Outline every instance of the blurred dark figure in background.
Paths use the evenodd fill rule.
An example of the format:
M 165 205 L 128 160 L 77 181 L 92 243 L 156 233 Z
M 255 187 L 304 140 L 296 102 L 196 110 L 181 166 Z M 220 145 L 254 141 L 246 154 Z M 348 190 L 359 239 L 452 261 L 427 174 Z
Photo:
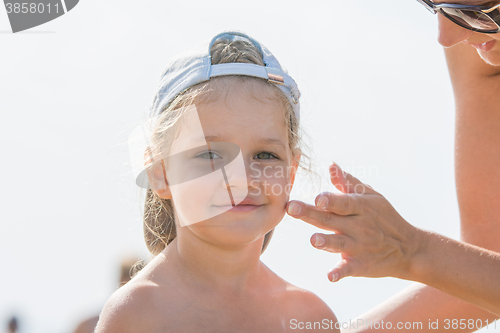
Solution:
M 13 316 L 9 319 L 7 327 L 7 332 L 10 333 L 14 333 L 18 332 L 18 319 L 15 317 L 17 316 Z
M 76 333 L 93 333 L 98 321 L 99 317 L 100 316 L 96 315 L 81 322 L 73 332 Z
M 124 259 L 121 263 L 120 272 L 120 279 L 119 283 L 117 287 L 119 288 L 124 285 L 132 279 L 130 278 L 136 274 L 142 267 L 142 262 L 138 261 L 138 259 L 134 257 Z M 99 318 L 98 314 L 81 322 L 72 333 L 93 333 Z M 8 331 L 11 332 L 17 332 L 15 331 Z

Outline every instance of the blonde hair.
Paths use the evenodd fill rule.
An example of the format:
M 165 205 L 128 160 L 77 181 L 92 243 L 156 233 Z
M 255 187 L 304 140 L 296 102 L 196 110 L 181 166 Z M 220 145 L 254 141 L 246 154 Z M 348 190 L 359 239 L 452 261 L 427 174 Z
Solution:
M 289 101 L 282 91 L 274 84 L 263 79 L 237 75 L 218 77 L 191 87 L 178 95 L 170 104 L 165 107 L 152 125 L 151 146 L 152 151 L 158 152 L 160 147 L 170 147 L 174 137 L 175 125 L 183 115 L 188 106 L 198 102 L 206 102 L 220 97 L 222 91 L 221 87 L 236 84 L 252 83 L 256 82 L 258 86 L 265 87 L 256 94 L 252 90 L 256 85 L 246 85 L 255 98 L 261 99 L 267 97 L 281 104 L 284 110 L 284 119 L 288 132 L 288 139 L 290 150 L 293 156 L 300 151 L 302 156 L 298 166 L 311 172 L 310 159 L 303 151 L 303 143 L 299 134 L 299 128 L 297 118 Z M 147 188 L 143 220 L 144 238 L 149 251 L 155 256 L 164 250 L 168 244 L 173 241 L 176 236 L 176 230 L 173 205 L 171 199 L 161 199 L 151 188 Z M 212 64 L 233 63 L 237 62 L 244 63 L 251 63 L 264 66 L 263 57 L 259 50 L 252 44 L 243 40 L 219 40 L 212 45 L 211 54 Z M 273 233 L 274 229 L 265 235 L 262 252 L 266 249 Z M 308 162 L 308 167 L 304 167 L 304 156 Z M 159 96 L 156 96 L 153 105 L 159 102 Z

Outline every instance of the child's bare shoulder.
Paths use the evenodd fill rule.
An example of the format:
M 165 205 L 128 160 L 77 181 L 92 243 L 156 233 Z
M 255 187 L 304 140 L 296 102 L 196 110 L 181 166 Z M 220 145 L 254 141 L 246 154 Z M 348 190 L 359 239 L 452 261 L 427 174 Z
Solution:
M 100 318 L 95 333 L 109 333 L 118 332 L 122 333 L 133 332 L 152 332 L 156 330 L 158 323 L 158 302 L 165 293 L 165 288 L 160 286 L 158 279 L 162 277 L 160 273 L 162 264 L 154 259 L 129 282 L 114 292 L 112 296 L 107 301 L 101 313 Z
M 99 321 L 94 333 L 111 333 L 118 332 L 122 333 L 133 332 L 148 331 L 148 326 L 155 322 L 148 319 L 151 315 L 148 303 L 157 288 L 153 283 L 148 283 L 143 281 L 134 283 L 129 283 L 117 290 L 113 294 L 106 303 L 100 315 Z
M 335 317 L 334 313 L 332 311 L 328 305 L 319 297 L 314 293 L 308 290 L 303 289 L 288 283 L 287 290 L 287 296 L 289 303 L 294 309 L 301 310 L 302 314 L 315 316 L 316 315 L 323 315 Z
M 289 322 L 290 327 L 300 328 L 298 327 L 302 324 L 305 329 L 309 322 L 313 331 L 317 328 L 321 331 L 341 332 L 334 327 L 338 320 L 330 307 L 319 297 L 314 293 L 308 290 L 303 289 L 287 282 L 286 292 L 286 296 L 288 306 Z

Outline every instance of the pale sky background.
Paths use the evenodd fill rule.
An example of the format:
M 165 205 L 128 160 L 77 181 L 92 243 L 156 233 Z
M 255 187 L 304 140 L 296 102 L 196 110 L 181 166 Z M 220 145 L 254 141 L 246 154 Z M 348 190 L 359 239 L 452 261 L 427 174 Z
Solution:
M 151 102 L 159 76 L 170 58 L 227 29 L 244 31 L 268 47 L 296 80 L 301 91 L 302 125 L 311 138 L 312 154 L 319 171 L 326 177 L 325 167 L 333 160 L 385 195 L 403 217 L 416 226 L 458 239 L 459 221 L 453 172 L 454 102 L 443 51 L 436 39 L 436 18 L 414 0 L 384 1 L 154 1 L 82 0 L 71 12 L 53 21 L 22 33 L 11 34 L 6 12 L 0 8 L 0 107 L 1 172 L 4 176 L 0 215 L 0 333 L 9 314 L 19 314 L 22 332 L 53 333 L 70 332 L 79 320 L 98 312 L 117 285 L 119 261 L 126 255 L 148 256 L 142 235 L 141 201 L 128 164 L 127 137 Z M 388 278 L 379 279 L 347 278 L 333 285 L 325 276 L 341 256 L 314 250 L 308 239 L 318 229 L 286 216 L 261 259 L 285 280 L 316 293 L 332 308 L 341 322 L 354 318 L 408 286 L 411 282 Z M 300 188 L 293 191 L 293 198 L 313 201 L 314 196 L 306 197 Z M 304 189 L 308 178 L 301 177 L 297 181 Z M 320 189 L 332 189 L 325 181 Z

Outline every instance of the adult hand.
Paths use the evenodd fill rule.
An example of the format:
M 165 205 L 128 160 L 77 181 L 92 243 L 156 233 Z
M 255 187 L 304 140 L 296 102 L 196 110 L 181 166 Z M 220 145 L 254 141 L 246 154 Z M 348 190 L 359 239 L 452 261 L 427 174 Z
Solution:
M 404 220 L 384 197 L 373 189 L 348 173 L 344 173 L 334 162 L 329 169 L 332 184 L 343 193 L 335 193 L 325 192 L 318 195 L 315 201 L 316 207 L 299 201 L 290 201 L 287 205 L 287 214 L 323 229 L 335 232 L 334 234 L 325 234 L 315 233 L 310 240 L 312 245 L 319 249 L 334 253 L 341 253 L 342 259 L 328 274 L 329 281 L 335 282 L 347 276 L 382 277 L 392 276 L 405 279 L 411 276 L 412 261 L 420 250 L 424 236 L 424 232 L 414 227 Z

